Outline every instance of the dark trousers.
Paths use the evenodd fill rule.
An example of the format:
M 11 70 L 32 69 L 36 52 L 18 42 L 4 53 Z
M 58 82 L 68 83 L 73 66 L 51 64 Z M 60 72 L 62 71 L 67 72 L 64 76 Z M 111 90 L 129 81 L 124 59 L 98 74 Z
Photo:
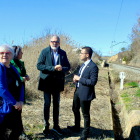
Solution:
M 5 133 L 7 128 L 11 129 L 12 131 L 9 137 L 9 140 L 18 140 L 19 137 L 23 130 L 23 128 L 21 116 L 21 111 L 19 111 L 13 107 L 12 106 L 12 111 L 8 114 L 5 116 L 3 121 L 0 125 L 0 140 L 3 140 Z
M 54 128 L 56 125 L 56 128 L 59 124 L 59 108 L 60 96 L 60 92 L 51 93 L 53 94 L 45 92 L 44 93 L 44 117 L 45 127 L 49 127 L 50 124 L 49 123 L 50 110 L 51 100 L 51 96 L 52 94 L 53 100 L 53 118 Z
M 80 106 L 82 111 L 82 112 L 84 120 L 84 129 L 82 133 L 82 136 L 87 137 L 89 132 L 90 124 L 90 107 L 91 101 L 81 101 L 79 97 L 78 88 L 77 88 L 74 94 L 73 104 L 73 108 L 72 109 L 74 113 L 75 119 L 75 125 L 78 129 L 80 126 Z

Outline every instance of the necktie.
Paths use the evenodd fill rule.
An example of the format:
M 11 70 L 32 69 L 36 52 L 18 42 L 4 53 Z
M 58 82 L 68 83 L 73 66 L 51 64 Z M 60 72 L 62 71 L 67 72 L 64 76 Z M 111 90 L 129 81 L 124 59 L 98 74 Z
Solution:
M 79 75 L 80 77 L 83 67 L 86 65 L 83 63 L 79 71 L 78 77 Z M 78 81 L 76 87 L 79 87 L 79 83 Z
M 83 67 L 86 65 L 83 63 L 79 71 L 78 77 L 79 75 L 80 77 Z

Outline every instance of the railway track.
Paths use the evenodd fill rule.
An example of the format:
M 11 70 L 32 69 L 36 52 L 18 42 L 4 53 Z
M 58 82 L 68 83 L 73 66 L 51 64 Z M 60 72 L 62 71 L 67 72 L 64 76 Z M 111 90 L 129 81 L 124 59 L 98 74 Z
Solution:
M 108 67 L 112 68 L 117 72 L 125 72 L 126 78 L 127 79 L 135 80 L 140 81 L 140 67 L 135 67 L 127 65 L 118 64 L 114 63 L 109 63 L 110 66 Z
M 136 67 L 127 65 L 114 63 L 108 63 L 110 64 L 122 67 L 134 70 L 139 71 L 140 71 L 140 67 Z

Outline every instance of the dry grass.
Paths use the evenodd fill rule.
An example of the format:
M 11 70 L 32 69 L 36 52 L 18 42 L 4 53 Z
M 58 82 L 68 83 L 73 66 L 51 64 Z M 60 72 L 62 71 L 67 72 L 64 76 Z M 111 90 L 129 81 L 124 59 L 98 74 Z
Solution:
M 139 56 L 140 52 L 140 16 L 138 16 L 138 18 L 137 23 L 133 26 L 131 35 L 129 37 L 132 42 L 130 46 L 129 45 L 125 54 L 123 54 L 123 58 L 126 57 L 126 62 L 127 60 L 129 64 L 133 66 L 138 66 L 139 68 L 140 64 L 140 60 L 139 62 L 140 58 L 140 54 Z
M 117 58 L 116 62 L 121 63 L 120 59 L 126 61 L 126 63 L 130 65 L 139 67 L 140 65 L 140 60 L 139 62 L 140 58 L 140 15 L 138 15 L 138 19 L 136 24 L 134 24 L 133 28 L 132 26 L 132 31 L 130 35 L 129 36 L 130 41 L 131 39 L 131 44 L 129 45 L 125 48 L 121 50 L 123 52 L 118 53 L 118 60 Z
M 27 97 L 31 98 L 33 97 L 37 98 L 37 96 L 39 97 L 38 91 L 37 89 L 39 78 L 39 72 L 36 67 L 37 62 L 40 54 L 42 50 L 43 49 L 49 46 L 49 43 L 52 36 L 52 34 L 46 34 L 39 38 L 32 38 L 34 39 L 30 42 L 29 42 L 28 46 L 26 45 L 24 45 L 23 50 L 24 55 L 23 56 L 23 61 L 24 61 L 27 72 L 27 73 L 30 77 L 31 80 L 28 82 L 26 82 L 27 93 Z M 80 63 L 84 63 L 79 60 L 79 55 L 77 51 L 75 51 L 75 48 L 79 47 L 77 46 L 79 45 L 66 34 L 61 34 L 60 36 L 59 34 L 60 40 L 60 47 L 64 50 L 66 51 L 68 59 L 71 65 L 71 67 L 70 71 L 66 73 L 66 78 L 67 76 L 67 75 L 71 75 L 73 72 L 77 70 L 77 68 L 82 64 Z M 95 61 L 95 64 L 100 58 L 100 57 L 96 51 L 95 54 L 93 58 L 93 61 Z M 30 94 L 31 93 L 33 94 Z
M 61 34 L 60 37 L 60 47 L 64 50 L 66 51 L 69 61 L 71 65 L 71 70 L 67 73 L 66 74 L 65 89 L 64 90 L 61 94 L 60 111 L 60 125 L 63 130 L 65 134 L 64 136 L 60 137 L 51 131 L 50 130 L 50 135 L 46 138 L 42 135 L 42 131 L 44 126 L 43 119 L 43 94 L 42 92 L 37 90 L 38 83 L 39 77 L 39 72 L 36 67 L 37 61 L 42 49 L 46 48 L 49 44 L 52 34 L 46 34 L 39 38 L 34 38 L 33 40 L 23 47 L 23 54 L 24 52 L 23 59 L 27 72 L 31 79 L 30 81 L 26 82 L 27 102 L 24 107 L 23 110 L 23 120 L 24 128 L 27 134 L 31 136 L 34 140 L 40 139 L 54 139 L 52 138 L 59 139 L 76 139 L 80 136 L 81 132 L 80 134 L 74 133 L 71 132 L 66 129 L 67 125 L 73 125 L 74 123 L 73 119 L 72 106 L 73 94 L 75 89 L 75 85 L 72 81 L 73 76 L 77 71 L 77 69 L 81 62 L 79 59 L 79 54 L 75 51 L 73 50 L 78 47 L 79 47 L 78 44 L 67 35 L 65 34 Z M 91 130 L 92 130 L 90 134 L 91 139 L 96 139 L 97 136 L 100 139 L 106 139 L 108 136 L 110 140 L 113 136 L 112 125 L 111 121 L 110 108 L 110 104 L 108 94 L 108 87 L 103 87 L 107 84 L 108 86 L 107 78 L 107 74 L 105 70 L 106 75 L 105 75 L 102 80 L 102 76 L 99 78 L 100 80 L 98 84 L 102 85 L 97 87 L 97 97 L 98 99 L 93 102 L 91 107 L 91 111 L 92 117 L 91 115 L 92 125 Z M 51 107 L 50 116 L 50 129 L 53 127 L 52 116 L 52 109 Z M 98 61 L 100 57 L 96 52 L 96 55 L 93 59 Z M 83 117 L 82 119 L 82 128 L 83 126 Z M 103 70 L 101 74 L 105 74 Z
M 26 101 L 28 103 L 24 105 L 23 112 L 23 120 L 24 128 L 27 134 L 31 136 L 34 140 L 41 139 L 60 139 L 75 140 L 79 138 L 82 132 L 84 125 L 84 121 L 82 116 L 81 121 L 81 126 L 82 128 L 80 133 L 73 133 L 67 129 L 67 125 L 74 125 L 74 118 L 72 110 L 72 104 L 74 91 L 75 87 L 73 83 L 72 82 L 68 82 L 65 86 L 67 90 L 62 93 L 61 92 L 60 109 L 60 114 L 59 118 L 60 122 L 60 126 L 62 129 L 64 133 L 64 135 L 60 137 L 52 131 L 51 130 L 53 126 L 52 112 L 52 108 L 51 106 L 50 115 L 50 132 L 49 136 L 45 138 L 42 134 L 43 129 L 44 125 L 43 118 L 43 93 L 37 93 L 40 94 L 40 98 L 35 99 Z M 113 131 L 111 111 L 110 101 L 109 92 L 109 87 L 107 79 L 107 76 L 108 70 L 104 69 L 100 69 L 98 82 L 96 86 L 96 99 L 92 101 L 91 108 L 91 125 L 89 137 L 88 139 L 91 140 L 100 139 L 109 140 L 113 139 Z M 32 94 L 34 93 L 29 93 Z M 71 79 L 72 77 L 69 80 Z
M 23 56 L 23 61 L 24 61 L 27 72 L 30 77 L 31 80 L 28 82 L 26 82 L 27 94 L 27 96 L 30 97 L 34 97 L 38 96 L 37 86 L 38 84 L 39 76 L 39 72 L 36 67 L 37 62 L 40 54 L 42 50 L 43 49 L 49 46 L 50 38 L 51 40 L 52 35 L 49 34 L 49 35 L 44 36 L 37 39 L 34 38 L 31 42 L 29 42 L 28 46 L 24 45 L 23 50 L 24 55 Z M 69 36 L 65 35 L 60 35 L 60 47 L 67 52 L 68 59 L 71 65 L 71 70 L 65 75 L 67 75 L 73 72 L 78 67 L 80 62 L 78 58 L 79 58 L 78 54 L 74 50 L 75 47 L 77 47 L 76 43 L 73 41 L 71 41 L 71 38 Z M 28 95 L 31 91 L 33 93 L 32 95 Z
M 140 98 L 140 88 L 135 86 L 129 86 L 126 84 L 128 83 L 124 84 L 124 86 L 123 90 L 120 91 L 120 95 L 123 101 L 123 102 L 125 105 L 127 112 L 129 113 L 133 110 L 140 110 L 140 100 L 139 102 Z M 118 87 L 119 89 L 119 84 Z

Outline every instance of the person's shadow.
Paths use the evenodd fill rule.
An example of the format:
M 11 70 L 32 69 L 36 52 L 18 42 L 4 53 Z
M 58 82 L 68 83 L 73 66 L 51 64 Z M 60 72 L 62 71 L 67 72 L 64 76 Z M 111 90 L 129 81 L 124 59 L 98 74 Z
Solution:
M 55 132 L 51 130 L 50 131 L 49 135 L 45 137 L 42 133 L 35 134 L 37 135 L 35 136 L 39 138 L 39 140 L 45 140 L 49 139 L 56 140 L 61 140 L 67 138 L 73 137 L 74 140 L 78 140 L 82 134 L 83 129 L 82 127 L 79 133 L 73 132 L 70 130 L 66 128 L 62 129 L 62 130 L 64 134 L 61 136 L 59 135 Z M 89 140 L 92 139 L 97 139 L 97 140 L 101 139 L 110 138 L 114 138 L 114 135 L 113 130 L 105 130 L 92 127 L 90 127 L 90 132 L 88 138 Z

